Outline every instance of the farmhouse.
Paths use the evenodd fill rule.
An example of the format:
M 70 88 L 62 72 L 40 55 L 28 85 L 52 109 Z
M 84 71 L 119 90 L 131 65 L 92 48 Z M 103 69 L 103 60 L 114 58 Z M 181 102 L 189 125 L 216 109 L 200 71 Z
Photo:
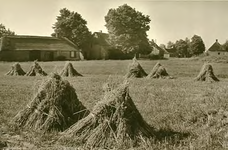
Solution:
M 169 57 L 177 57 L 178 56 L 176 52 L 176 48 L 172 47 L 173 48 L 166 48 L 165 50 L 169 53 Z
M 108 40 L 108 36 L 110 36 L 106 33 L 98 32 L 94 32 L 93 34 L 93 38 L 91 43 L 91 47 L 89 52 L 87 58 L 92 59 L 107 59 L 109 58 L 109 54 L 108 50 L 110 47 L 109 41 Z
M 151 42 L 152 50 L 150 54 L 151 55 L 157 55 L 161 57 L 159 58 L 169 58 L 170 56 L 169 52 L 164 49 L 160 47 L 153 41 Z
M 148 57 L 152 59 L 153 59 L 169 58 L 170 57 L 170 53 L 156 44 L 156 41 L 155 43 L 153 39 L 150 43 L 152 50 L 150 53 L 151 54 L 146 55 L 142 55 L 141 53 L 140 57 L 143 58 L 148 58 Z
M 102 31 L 98 32 L 94 32 L 93 34 L 93 37 L 91 43 L 90 48 L 84 51 L 87 51 L 86 56 L 87 59 L 95 60 L 106 59 L 132 59 L 134 56 L 134 54 L 130 53 L 124 53 L 119 49 L 114 48 L 110 42 L 109 39 L 109 35 L 108 33 L 104 33 Z
M 218 40 L 217 38 L 215 42 L 206 52 L 206 53 L 213 56 L 224 55 L 228 55 L 228 53 L 225 49 L 224 50 L 222 46 L 218 41 Z
M 18 35 L 14 36 L 6 36 L 1 38 L 0 41 L 0 60 L 7 61 L 30 61 L 37 60 L 42 61 L 63 60 L 80 60 L 80 52 L 77 46 L 69 40 L 66 38 L 47 37 L 45 36 L 31 36 Z

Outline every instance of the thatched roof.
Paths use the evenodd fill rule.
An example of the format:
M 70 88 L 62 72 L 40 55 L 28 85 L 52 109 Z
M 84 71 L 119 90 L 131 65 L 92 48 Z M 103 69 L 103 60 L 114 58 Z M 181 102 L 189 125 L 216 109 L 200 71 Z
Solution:
M 78 47 L 73 43 L 68 40 L 69 39 L 64 38 L 60 38 L 43 36 L 30 36 L 20 35 L 17 35 L 13 36 L 6 36 L 1 39 L 2 42 L 0 43 L 4 43 L 0 46 L 0 50 L 36 50 L 61 51 L 67 50 L 70 51 L 79 51 Z
M 225 51 L 222 46 L 218 41 L 216 38 L 216 42 L 207 50 L 210 51 Z

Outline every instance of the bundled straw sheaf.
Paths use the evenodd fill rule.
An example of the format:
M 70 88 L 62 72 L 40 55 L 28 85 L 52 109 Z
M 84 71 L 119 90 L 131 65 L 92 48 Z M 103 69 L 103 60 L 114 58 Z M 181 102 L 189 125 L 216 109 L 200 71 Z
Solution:
M 22 68 L 21 67 L 19 63 L 16 63 L 11 66 L 11 70 L 10 71 L 6 73 L 6 75 L 15 76 L 22 76 L 26 74 Z
M 63 69 L 60 74 L 62 76 L 69 77 L 82 76 L 82 75 L 75 70 L 72 64 L 73 63 L 67 62 L 66 63 Z
M 130 65 L 129 63 L 128 69 L 128 73 L 126 75 L 127 78 L 131 78 L 131 77 L 135 78 L 139 78 L 146 77 L 147 75 L 147 74 L 139 63 L 135 57 L 134 56 L 133 61 Z
M 169 76 L 169 75 L 164 67 L 158 62 L 157 62 L 150 73 L 148 74 L 147 78 L 166 78 L 171 79 L 174 77 Z
M 79 101 L 74 89 L 67 80 L 62 80 L 60 76 L 56 74 L 52 74 L 50 78 L 44 82 L 39 89 L 38 92 L 27 106 L 16 115 L 13 120 L 13 124 L 17 129 L 17 127 L 25 129 L 40 130 L 44 132 L 55 131 L 63 131 L 71 125 L 87 115 L 89 113 L 85 106 Z
M 128 83 L 124 83 L 116 89 L 112 89 L 111 91 L 106 91 L 103 99 L 95 105 L 93 109 L 90 114 L 86 117 L 80 120 L 68 129 L 64 131 L 60 139 L 61 142 L 71 142 L 73 143 L 77 142 L 82 143 L 84 148 L 93 148 L 97 147 L 102 148 L 114 148 L 112 147 L 128 148 L 136 146 L 143 143 L 145 144 L 153 135 L 154 129 L 146 123 L 136 107 L 129 94 Z
M 197 81 L 205 81 L 210 82 L 219 81 L 219 79 L 214 75 L 214 71 L 213 70 L 212 65 L 211 65 L 207 63 L 205 63 L 202 67 L 199 74 L 198 75 L 195 79 Z
M 24 75 L 29 76 L 46 76 L 47 74 L 45 71 L 44 72 L 42 68 L 37 61 L 34 61 L 34 64 L 31 66 L 30 71 L 29 71 Z

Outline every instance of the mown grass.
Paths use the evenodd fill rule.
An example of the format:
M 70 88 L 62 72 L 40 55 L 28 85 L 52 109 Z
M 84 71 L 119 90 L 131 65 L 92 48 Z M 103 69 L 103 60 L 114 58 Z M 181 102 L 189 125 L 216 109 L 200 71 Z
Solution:
M 165 66 L 169 74 L 177 78 L 172 80 L 166 79 L 130 79 L 130 94 L 140 112 L 146 121 L 157 129 L 158 133 L 166 135 L 176 133 L 187 135 L 182 138 L 172 142 L 165 138 L 160 141 L 153 142 L 148 146 L 143 145 L 135 149 L 224 149 L 228 144 L 226 137 L 227 126 L 226 117 L 219 119 L 220 115 L 215 115 L 212 121 L 208 120 L 208 113 L 212 110 L 228 112 L 227 100 L 228 96 L 228 68 L 228 64 L 216 63 L 212 64 L 215 74 L 219 77 L 221 81 L 217 83 L 211 83 L 197 82 L 193 81 L 199 72 L 203 63 L 202 61 L 193 61 L 182 59 L 173 59 L 169 60 L 160 60 L 161 64 Z M 116 82 L 121 83 L 126 72 L 130 60 L 118 61 L 82 61 L 72 62 L 77 71 L 85 77 L 71 78 L 66 78 L 74 87 L 80 100 L 87 108 L 92 109 L 96 102 L 102 98 L 102 85 L 109 80 Z M 17 134 L 9 128 L 10 122 L 14 115 L 28 103 L 32 97 L 43 77 L 21 77 L 3 76 L 10 68 L 13 62 L 0 62 L 0 134 L 4 133 Z M 39 135 L 39 132 L 34 136 L 33 134 L 18 132 L 24 139 L 35 145 L 37 149 L 59 149 L 63 148 L 51 140 L 56 138 L 56 135 Z M 40 62 L 40 64 L 47 73 L 60 71 L 64 65 L 64 62 Z M 157 61 L 138 60 L 148 74 Z M 23 70 L 28 71 L 32 62 L 25 62 L 21 63 Z

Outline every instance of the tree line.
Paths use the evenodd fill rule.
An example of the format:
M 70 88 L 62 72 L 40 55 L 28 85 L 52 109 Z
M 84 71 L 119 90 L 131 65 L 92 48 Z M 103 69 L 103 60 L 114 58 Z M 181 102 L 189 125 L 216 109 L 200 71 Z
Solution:
M 200 36 L 196 35 L 194 35 L 191 39 L 187 38 L 186 37 L 184 41 L 183 39 L 178 40 L 174 43 L 170 41 L 167 44 L 167 49 L 175 49 L 175 53 L 176 53 L 178 57 L 188 57 L 197 56 L 205 52 L 205 45 L 202 38 Z
M 11 31 L 11 30 L 6 28 L 5 25 L 4 25 L 0 23 L 0 38 L 4 36 L 16 35 L 15 34 L 15 32 Z
M 152 49 L 150 43 L 152 42 L 148 39 L 147 32 L 150 28 L 149 24 L 151 20 L 149 16 L 145 15 L 133 8 L 126 4 L 124 4 L 115 9 L 113 8 L 109 9 L 108 13 L 104 18 L 106 23 L 105 25 L 108 31 L 109 35 L 109 42 L 113 48 L 119 49 L 125 53 L 137 53 L 146 54 L 150 53 Z M 80 49 L 85 50 L 91 41 L 93 37 L 87 26 L 87 21 L 77 12 L 71 11 L 65 8 L 59 10 L 60 14 L 57 16 L 56 21 L 53 25 L 54 34 L 53 32 L 51 36 L 65 37 L 75 43 Z M 185 40 L 181 39 L 176 41 L 175 43 L 171 42 L 171 41 L 167 43 L 167 46 L 161 45 L 163 47 L 171 48 L 175 48 L 177 53 L 179 57 L 189 57 L 202 54 L 205 50 L 205 46 L 202 38 L 198 35 L 194 35 L 191 39 L 186 38 Z M 2 24 L 0 24 L 0 37 L 7 35 L 15 35 L 15 33 L 9 29 L 8 29 Z M 223 45 L 226 50 L 228 50 L 228 41 Z
M 169 41 L 167 44 L 167 46 L 164 44 L 162 44 L 159 46 L 165 49 L 174 49 L 178 57 L 188 57 L 197 56 L 204 53 L 206 49 L 205 50 L 205 46 L 203 40 L 200 36 L 196 35 L 194 35 L 191 39 L 191 41 L 189 38 L 185 38 L 185 40 L 181 39 L 174 42 Z M 227 41 L 223 44 L 221 46 L 223 50 L 228 51 L 228 40 L 225 40 Z
M 111 46 L 115 49 L 119 49 L 125 53 L 150 53 L 151 49 L 148 38 L 146 33 L 150 28 L 149 24 L 150 20 L 149 16 L 144 15 L 140 12 L 131 7 L 125 4 L 120 6 L 116 9 L 110 9 L 107 14 L 104 18 L 106 23 L 105 25 L 108 31 L 109 35 L 109 42 Z M 77 46 L 83 50 L 86 50 L 88 45 L 92 39 L 92 35 L 87 27 L 87 23 L 85 19 L 83 19 L 81 15 L 76 12 L 64 8 L 60 10 L 60 14 L 57 18 L 57 21 L 53 24 L 54 33 L 51 35 L 56 36 L 65 37 L 73 41 Z

